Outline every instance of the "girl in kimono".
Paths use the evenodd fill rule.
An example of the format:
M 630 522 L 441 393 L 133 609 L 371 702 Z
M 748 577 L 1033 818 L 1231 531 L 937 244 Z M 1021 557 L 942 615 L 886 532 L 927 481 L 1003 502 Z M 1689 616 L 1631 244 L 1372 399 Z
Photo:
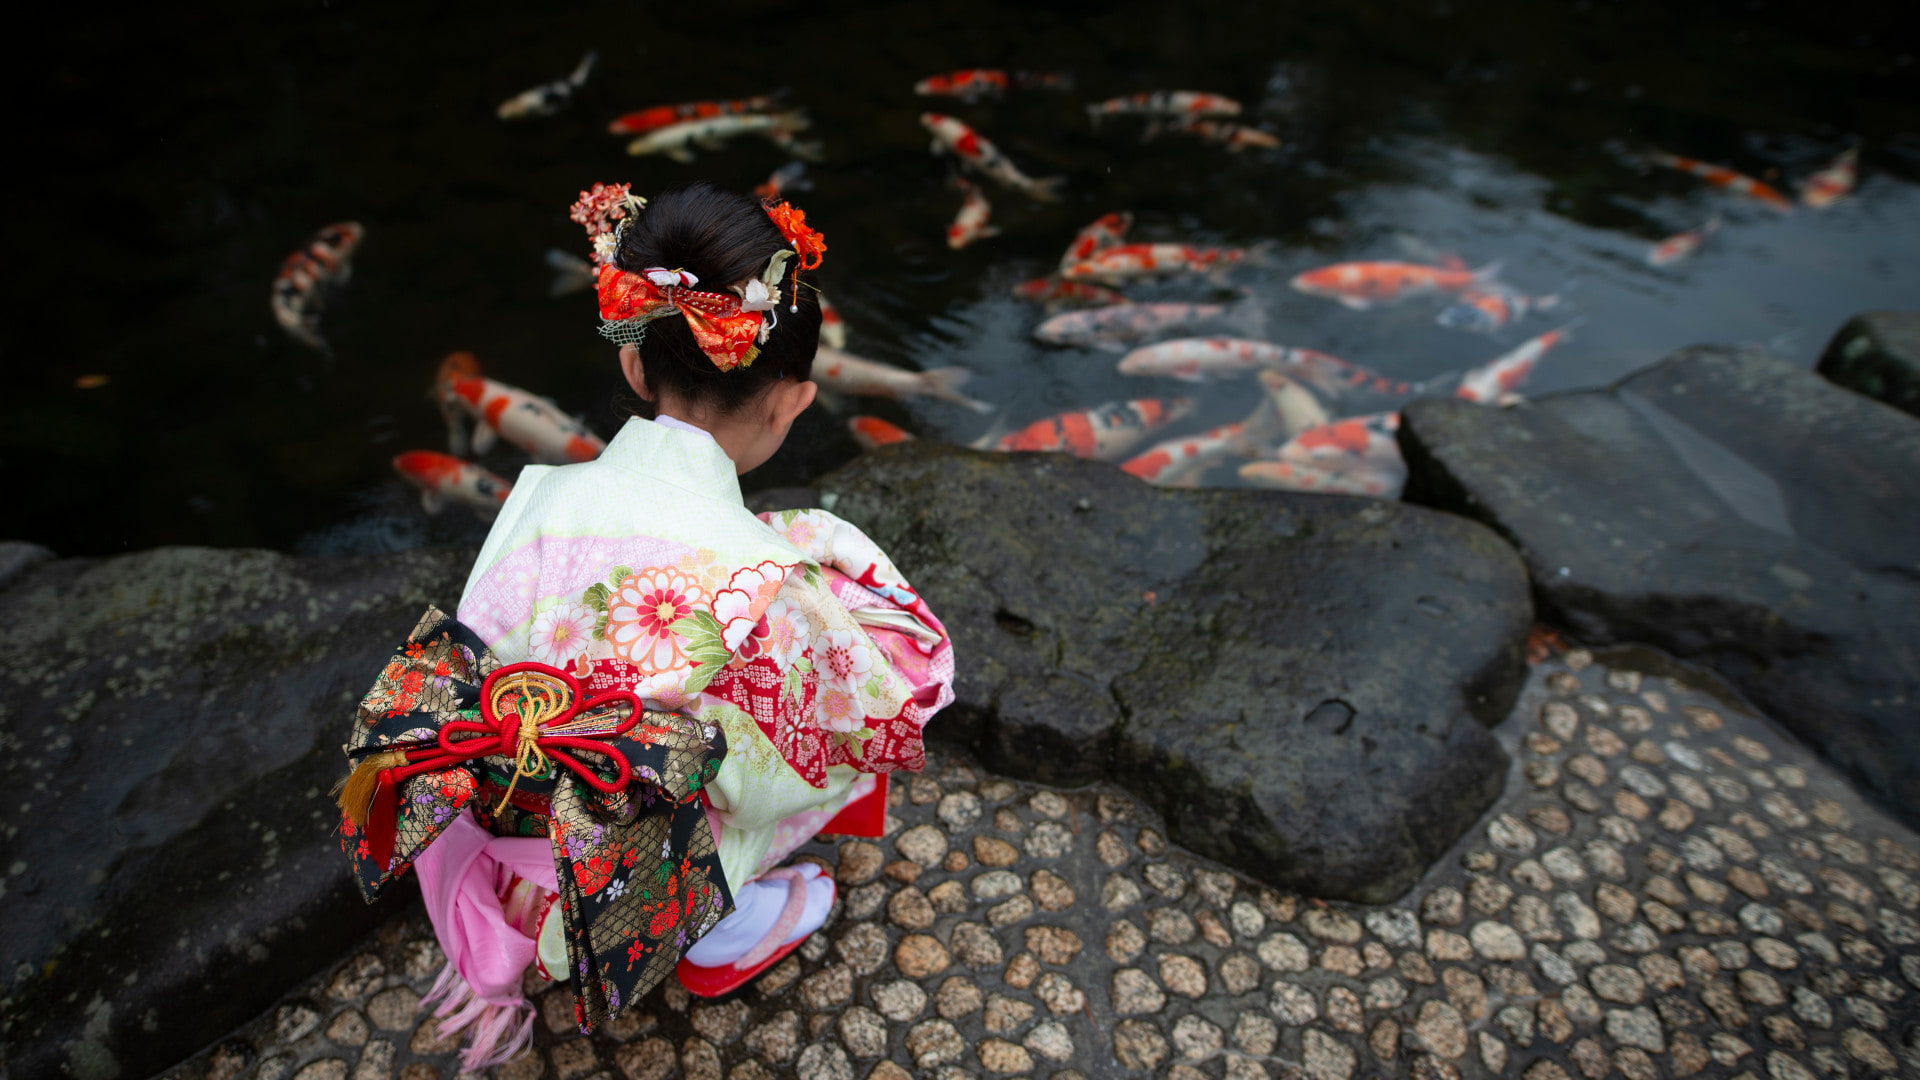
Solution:
M 791 206 L 768 207 L 701 182 L 643 202 L 621 186 L 595 186 L 573 209 L 595 244 L 603 335 L 618 345 L 622 374 L 656 417 L 629 419 L 595 462 L 524 468 L 473 566 L 456 617 L 503 665 L 533 660 L 573 675 L 589 694 L 630 690 L 651 710 L 677 713 L 724 737 L 724 756 L 698 789 L 719 867 L 733 905 L 678 912 L 692 929 L 676 973 L 694 993 L 724 994 L 777 961 L 825 922 L 835 887 L 814 863 L 785 864 L 794 850 L 856 801 L 871 819 L 885 804 L 884 774 L 923 767 L 922 725 L 952 699 L 953 656 L 942 626 L 880 550 L 856 528 L 819 509 L 753 515 L 743 505 L 738 477 L 771 457 L 817 391 L 809 376 L 822 316 L 805 272 L 817 267 L 826 245 Z M 482 798 L 417 855 L 414 864 L 450 965 L 436 996 L 453 1027 L 473 1029 L 468 1069 L 504 1061 L 527 1043 L 532 1012 L 519 994 L 523 968 L 578 981 L 586 1025 L 620 1009 L 562 936 L 554 898 L 593 915 L 635 902 L 640 880 L 613 898 L 576 862 L 578 881 L 556 882 L 548 818 L 489 812 Z M 602 917 L 590 952 L 613 957 L 600 928 L 626 924 Z M 656 905 L 625 921 L 660 919 Z M 630 999 L 651 986 L 628 984 Z

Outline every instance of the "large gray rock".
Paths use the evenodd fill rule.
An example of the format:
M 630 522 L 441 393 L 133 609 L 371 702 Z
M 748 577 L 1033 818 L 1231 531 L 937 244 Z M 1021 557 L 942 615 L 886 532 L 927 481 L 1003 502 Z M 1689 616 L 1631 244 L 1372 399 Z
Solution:
M 1182 491 L 1153 488 L 1107 466 L 1054 455 L 986 454 L 919 442 L 870 453 L 819 482 L 822 504 L 871 532 L 950 627 L 959 668 L 956 706 L 931 724 L 928 735 L 967 742 L 992 769 L 1062 785 L 1112 778 L 1154 804 L 1180 843 L 1275 884 L 1328 896 L 1380 902 L 1397 896 L 1468 827 L 1501 789 L 1507 761 L 1483 725 L 1501 719 L 1517 694 L 1531 612 L 1523 569 L 1505 543 L 1473 522 L 1419 508 L 1359 498 L 1246 491 Z
M 1816 369 L 1832 382 L 1899 408 L 1910 414 L 1920 415 L 1920 312 L 1866 312 L 1848 321 L 1828 344 Z
M 10 985 L 3 1003 L 4 1058 L 15 1077 L 133 1078 L 156 1073 L 270 1004 L 290 985 L 335 959 L 385 913 L 360 901 L 332 835 L 338 816 L 326 793 L 344 769 L 338 749 L 358 698 L 426 602 L 455 603 L 472 553 L 447 551 L 348 559 L 297 559 L 260 551 L 171 548 L 116 558 L 41 561 L 0 587 L 1 785 L 7 793 L 5 905 L 0 935 Z
M 1476 517 L 1500 530 L 1519 548 L 1533 580 L 1542 615 L 1590 643 L 1645 642 L 1714 667 L 1774 718 L 1801 736 L 1911 823 L 1920 818 L 1920 422 L 1759 351 L 1695 347 L 1606 389 L 1556 395 L 1504 410 L 1449 400 L 1416 401 L 1404 411 L 1400 440 L 1411 471 L 1406 498 Z

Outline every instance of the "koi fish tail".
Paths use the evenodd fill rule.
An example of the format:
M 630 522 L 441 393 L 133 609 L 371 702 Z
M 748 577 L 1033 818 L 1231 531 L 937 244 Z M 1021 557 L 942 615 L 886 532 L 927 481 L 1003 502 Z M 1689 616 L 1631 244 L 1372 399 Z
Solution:
M 548 266 L 556 272 L 549 291 L 550 297 L 560 297 L 593 287 L 597 278 L 591 264 L 559 249 L 550 249 L 545 256 Z
M 1025 193 L 1035 200 L 1045 202 L 1059 202 L 1062 197 L 1062 190 L 1067 178 L 1063 176 L 1031 179 L 1024 187 Z
M 982 414 L 992 413 L 996 407 L 960 393 L 960 388 L 971 379 L 973 374 L 970 370 L 959 367 L 943 367 L 927 370 L 921 373 L 921 380 L 928 395 L 957 404 Z
M 598 59 L 597 50 L 589 50 L 582 59 L 577 67 L 569 77 L 568 82 L 576 88 L 582 87 L 590 75 Z

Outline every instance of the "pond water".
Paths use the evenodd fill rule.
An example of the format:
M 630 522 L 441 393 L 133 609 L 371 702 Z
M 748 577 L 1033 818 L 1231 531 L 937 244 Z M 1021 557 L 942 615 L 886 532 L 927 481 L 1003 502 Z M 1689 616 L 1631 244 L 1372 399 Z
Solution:
M 1582 324 L 1536 371 L 1527 394 L 1605 384 L 1688 343 L 1756 343 L 1808 366 L 1847 315 L 1920 301 L 1920 68 L 1894 5 L 1667 4 L 1399 1 L 1308 10 L 1278 4 L 821 4 L 694 14 L 635 7 L 584 14 L 504 4 L 306 5 L 268 17 L 233 4 L 153 9 L 112 22 L 78 10 L 20 47 L 9 72 L 21 150 L 8 177 L 10 281 L 0 343 L 9 389 L 0 403 L 0 467 L 19 508 L 5 534 L 79 555 L 182 542 L 344 553 L 479 539 L 486 525 L 460 508 L 430 518 L 388 464 L 401 450 L 446 448 L 427 388 L 443 354 L 471 349 L 490 376 L 552 398 L 608 436 L 621 419 L 620 382 L 586 294 L 550 298 L 544 252 L 584 246 L 565 208 L 592 181 L 631 181 L 642 194 L 698 177 L 746 190 L 789 159 L 765 140 L 745 137 L 687 163 L 626 156 L 610 118 L 649 105 L 779 91 L 810 115 L 826 154 L 796 199 L 832 246 L 818 280 L 846 317 L 850 352 L 912 368 L 959 364 L 977 373 L 968 389 L 1013 425 L 1115 399 L 1193 393 L 1193 430 L 1245 415 L 1250 383 L 1191 385 L 1118 375 L 1115 352 L 1044 347 L 1030 337 L 1044 312 L 1009 295 L 1014 284 L 1050 270 L 1077 229 L 1106 211 L 1131 210 L 1137 239 L 1269 247 L 1264 263 L 1230 275 L 1274 342 L 1322 350 L 1411 381 L 1468 368 L 1576 316 Z M 1561 294 L 1561 307 L 1490 336 L 1438 327 L 1429 302 L 1356 312 L 1287 288 L 1295 272 L 1343 259 L 1404 258 L 1410 250 L 1502 264 L 1502 280 L 1525 292 Z M 960 201 L 917 118 L 929 107 L 965 118 L 1031 175 L 1066 175 L 1066 198 L 1051 205 L 987 184 L 1001 235 L 950 252 L 943 233 Z M 808 414 L 779 458 L 746 479 L 750 488 L 802 483 L 854 455 L 845 417 L 871 412 L 927 437 L 972 441 L 995 420 L 940 402 L 852 399 Z M 1158 88 L 1208 90 L 1240 99 L 1285 145 L 1235 154 L 1188 136 L 1142 141 L 1139 122 L 1089 123 L 1086 102 Z M 333 294 L 322 325 L 332 356 L 296 344 L 272 322 L 267 293 L 278 264 L 323 224 L 352 218 L 367 228 L 350 283 Z M 1673 172 L 1637 170 L 1622 152 L 1657 148 L 1726 165 L 1786 187 L 1859 139 L 1859 191 L 1832 210 L 1781 215 Z M 1074 74 L 1073 92 L 1030 91 L 974 106 L 915 97 L 917 79 L 974 64 Z M 569 71 L 591 44 L 602 61 L 574 103 L 556 116 L 502 123 L 499 102 Z M 1645 264 L 1647 245 L 1718 213 L 1726 224 L 1693 259 L 1661 271 Z M 1212 282 L 1175 281 L 1133 291 L 1139 298 L 1221 295 Z M 498 449 L 484 463 L 510 478 L 525 459 Z

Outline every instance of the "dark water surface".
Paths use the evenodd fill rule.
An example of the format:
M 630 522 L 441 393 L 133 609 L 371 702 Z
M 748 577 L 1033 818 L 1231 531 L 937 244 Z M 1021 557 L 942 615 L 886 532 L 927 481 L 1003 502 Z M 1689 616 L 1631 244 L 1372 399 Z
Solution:
M 812 191 L 794 196 L 832 245 L 820 281 L 846 315 L 852 352 L 908 366 L 966 365 L 978 373 L 971 389 L 1020 424 L 1064 409 L 1188 388 L 1114 374 L 1115 353 L 1040 348 L 1028 336 L 1042 313 L 1007 297 L 1012 284 L 1051 269 L 1072 233 L 1103 211 L 1134 210 L 1137 239 L 1276 245 L 1269 265 L 1242 274 L 1275 342 L 1321 349 L 1411 380 L 1472 366 L 1576 314 L 1586 322 L 1535 374 L 1529 393 L 1605 383 L 1692 342 L 1755 342 L 1808 365 L 1843 318 L 1863 308 L 1920 306 L 1920 68 L 1898 4 L 1408 3 L 848 4 L 765 6 L 302 5 L 271 17 L 235 4 L 154 8 L 114 21 L 75 6 L 13 39 L 5 320 L 0 320 L 0 464 L 15 513 L 1 533 L 78 555 L 181 542 L 345 552 L 478 538 L 485 526 L 459 508 L 429 519 L 387 465 L 395 452 L 445 446 L 426 388 L 441 355 L 470 348 L 492 377 L 551 397 L 611 435 L 620 383 L 586 295 L 550 299 L 543 251 L 584 247 L 565 207 L 591 181 L 630 181 L 643 193 L 699 176 L 747 189 L 787 159 L 763 139 L 743 138 L 690 164 L 627 157 L 606 121 L 647 105 L 785 90 L 827 145 Z M 1504 259 L 1504 280 L 1526 292 L 1567 292 L 1568 308 L 1489 337 L 1438 328 L 1430 303 L 1357 313 L 1286 289 L 1292 273 L 1341 258 L 1402 258 L 1408 238 L 1477 263 Z M 1031 175 L 1069 175 L 1066 201 L 1047 206 L 989 185 L 1001 236 L 950 253 L 942 234 L 958 203 L 916 117 L 929 107 L 966 118 Z M 1138 124 L 1089 125 L 1083 103 L 1154 88 L 1200 88 L 1240 98 L 1286 147 L 1235 155 L 1189 138 L 1140 142 Z M 1673 173 L 1640 174 L 1608 146 L 1659 147 L 1786 183 L 1822 166 L 1854 137 L 1864 140 L 1858 196 L 1830 211 L 1778 216 Z M 332 359 L 291 342 L 271 320 L 267 291 L 280 261 L 324 223 L 360 220 L 368 235 L 323 321 Z M 974 64 L 1075 73 L 1079 90 L 970 106 L 914 97 L 916 79 Z M 853 454 L 840 416 L 816 409 L 748 488 L 801 482 Z M 521 90 L 566 74 L 591 44 L 602 64 L 573 106 L 558 116 L 503 124 L 493 108 Z M 850 401 L 844 411 L 883 414 L 926 436 L 972 440 L 988 421 L 943 403 Z M 1644 266 L 1646 245 L 1719 209 L 1728 225 L 1695 259 L 1663 272 Z M 1246 383 L 1203 387 L 1195 427 L 1241 417 Z M 510 478 L 521 460 L 507 450 L 485 460 Z M 1199 296 L 1192 282 L 1138 295 Z

